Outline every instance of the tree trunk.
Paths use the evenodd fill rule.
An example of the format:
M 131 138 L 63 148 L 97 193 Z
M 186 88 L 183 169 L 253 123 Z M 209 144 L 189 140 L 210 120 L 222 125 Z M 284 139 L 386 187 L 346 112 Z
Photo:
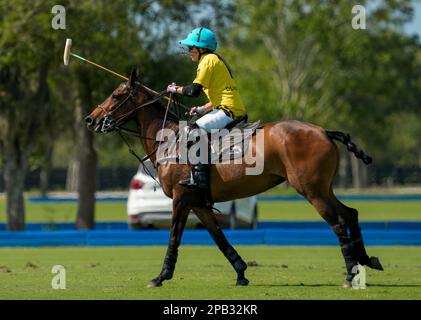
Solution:
M 41 166 L 40 169 L 40 196 L 44 198 L 48 197 L 49 181 L 49 171 L 47 167 Z
M 77 159 L 77 154 L 75 153 L 74 159 L 71 159 L 68 165 L 66 176 L 66 191 L 76 192 L 77 191 L 78 181 L 79 163 Z
M 25 178 L 28 166 L 28 161 L 26 155 L 20 151 L 19 141 L 15 143 L 12 142 L 8 142 L 5 148 L 6 153 L 4 171 L 4 176 L 7 204 L 7 229 L 11 231 L 19 231 L 25 229 L 25 222 L 24 199 L 23 195 Z
M 95 225 L 95 202 L 96 180 L 96 171 L 97 159 L 96 152 L 93 145 L 93 133 L 87 129 L 83 120 L 88 113 L 92 105 L 91 93 L 88 82 L 82 75 L 79 79 L 79 85 L 78 90 L 79 96 L 76 100 L 76 121 L 75 128 L 77 136 L 77 144 L 78 180 L 78 194 L 79 198 L 77 215 L 76 220 L 76 229 L 94 229 Z
M 40 168 L 40 191 L 41 197 L 45 197 L 44 198 L 48 196 L 49 184 L 49 178 L 52 159 L 52 154 L 53 150 L 52 145 L 47 146 L 46 154 L 46 158 L 45 162 Z
M 346 189 L 348 185 L 348 168 L 349 158 L 348 151 L 343 148 L 339 148 L 339 164 L 337 180 L 337 185 L 341 188 Z
M 365 164 L 359 159 L 352 155 L 351 156 L 351 161 L 352 175 L 353 187 L 356 188 L 362 188 L 367 187 L 368 183 L 367 172 L 367 168 Z
M 93 137 L 91 132 L 87 132 L 87 129 L 83 128 L 81 136 L 78 158 L 79 165 L 78 182 L 78 194 L 79 198 L 76 225 L 76 229 L 94 229 L 95 225 L 94 214 L 95 216 L 95 202 L 96 180 L 96 153 L 93 147 Z

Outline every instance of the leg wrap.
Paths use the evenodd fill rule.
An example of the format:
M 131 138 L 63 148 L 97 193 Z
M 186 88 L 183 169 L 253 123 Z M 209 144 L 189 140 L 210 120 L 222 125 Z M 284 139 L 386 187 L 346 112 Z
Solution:
M 345 225 L 339 224 L 332 226 L 332 230 L 338 238 L 341 249 L 345 262 L 347 273 L 346 280 L 351 281 L 354 276 L 352 272 L 353 267 L 358 264 L 355 254 L 350 238 L 348 236 L 347 230 Z
M 164 279 L 168 280 L 172 278 L 174 270 L 178 255 L 178 253 L 177 251 L 174 253 L 167 254 L 164 260 L 163 271 L 162 269 L 161 277 Z
M 237 272 L 242 272 L 248 267 L 233 247 L 229 246 L 225 253 L 224 254 L 230 262 L 234 268 Z
M 357 260 L 362 265 L 368 265 L 370 264 L 370 260 L 366 252 L 364 244 L 361 233 L 361 228 L 359 227 L 355 227 L 357 228 L 350 229 L 350 235 Z

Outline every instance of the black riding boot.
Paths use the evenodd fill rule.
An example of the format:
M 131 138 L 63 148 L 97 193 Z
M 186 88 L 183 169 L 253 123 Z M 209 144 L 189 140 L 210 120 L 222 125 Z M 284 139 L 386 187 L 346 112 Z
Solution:
M 191 174 L 189 179 L 182 180 L 178 183 L 181 185 L 190 188 L 207 189 L 209 185 L 209 168 L 208 164 L 198 164 L 196 165 L 192 165 L 191 168 Z
M 191 175 L 189 179 L 179 181 L 179 184 L 186 187 L 191 189 L 195 189 L 199 191 L 200 195 L 197 199 L 199 205 L 203 205 L 207 207 L 212 207 L 213 201 L 211 195 L 209 179 L 209 164 L 198 164 L 191 166 Z

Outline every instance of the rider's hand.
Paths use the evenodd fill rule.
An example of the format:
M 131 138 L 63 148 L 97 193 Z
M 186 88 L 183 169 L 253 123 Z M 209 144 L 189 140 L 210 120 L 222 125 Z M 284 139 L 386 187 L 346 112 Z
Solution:
M 170 84 L 167 87 L 167 92 L 170 93 L 177 93 L 177 90 L 178 86 L 176 86 L 176 85 L 174 82 Z
M 195 106 L 190 109 L 190 115 L 194 115 L 196 114 L 198 115 L 202 115 L 206 113 L 206 107 L 204 106 Z

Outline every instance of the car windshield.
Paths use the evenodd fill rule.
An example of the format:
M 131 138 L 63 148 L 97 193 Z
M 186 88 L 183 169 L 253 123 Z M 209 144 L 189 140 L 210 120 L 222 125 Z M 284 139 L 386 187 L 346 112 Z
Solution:
M 157 172 L 152 163 L 149 159 L 145 161 L 144 164 L 140 164 L 138 171 L 146 175 L 150 175 L 151 174 L 155 179 L 157 176 Z

